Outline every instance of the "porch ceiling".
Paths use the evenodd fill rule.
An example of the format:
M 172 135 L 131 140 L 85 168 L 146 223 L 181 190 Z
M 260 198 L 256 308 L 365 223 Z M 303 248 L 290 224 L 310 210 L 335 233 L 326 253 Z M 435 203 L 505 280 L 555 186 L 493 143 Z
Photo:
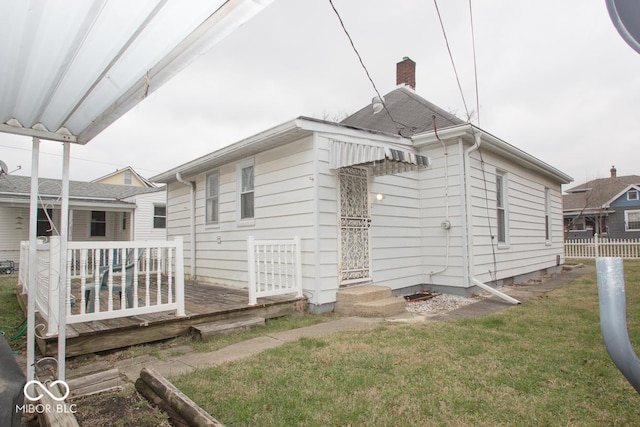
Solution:
M 18 134 L 59 141 L 85 144 L 176 74 L 198 56 L 269 4 L 273 0 L 190 0 L 187 8 L 181 0 L 79 0 L 67 1 L 42 0 L 38 1 L 0 1 L 0 126 L 0 132 Z

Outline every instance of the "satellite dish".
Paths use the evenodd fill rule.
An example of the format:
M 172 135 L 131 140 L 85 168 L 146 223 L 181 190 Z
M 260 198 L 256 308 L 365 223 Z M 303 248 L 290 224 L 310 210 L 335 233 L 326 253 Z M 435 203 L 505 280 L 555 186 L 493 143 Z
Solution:
M 608 12 L 613 23 L 620 35 L 637 53 L 640 53 L 640 3 L 636 0 L 606 0 Z
M 0 161 L 0 175 L 8 174 L 9 173 L 8 168 L 6 164 L 6 163 L 1 160 Z

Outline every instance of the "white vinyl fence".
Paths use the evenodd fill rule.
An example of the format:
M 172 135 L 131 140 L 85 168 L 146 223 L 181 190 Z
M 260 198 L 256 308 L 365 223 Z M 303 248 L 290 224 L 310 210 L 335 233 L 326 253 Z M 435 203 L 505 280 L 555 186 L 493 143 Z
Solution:
M 601 238 L 596 234 L 593 238 L 587 239 L 577 239 L 564 242 L 565 258 L 585 258 L 608 257 L 618 257 L 628 259 L 640 258 L 640 239 L 619 239 Z
M 252 235 L 248 239 L 249 304 L 250 305 L 257 305 L 257 298 L 262 297 L 295 293 L 298 297 L 302 297 L 302 283 L 300 237 L 296 237 L 291 240 L 255 240 Z

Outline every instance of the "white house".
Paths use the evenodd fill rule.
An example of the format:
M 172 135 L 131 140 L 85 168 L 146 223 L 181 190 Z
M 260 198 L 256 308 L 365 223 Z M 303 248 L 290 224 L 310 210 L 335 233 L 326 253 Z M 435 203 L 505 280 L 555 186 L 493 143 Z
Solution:
M 69 241 L 119 241 L 142 240 L 166 240 L 166 193 L 164 188 L 147 188 L 131 186 L 71 181 L 69 187 L 70 196 L 69 231 Z M 20 242 L 28 240 L 29 216 L 30 178 L 16 175 L 0 175 L 0 261 L 19 261 Z M 60 197 L 61 180 L 40 178 L 39 183 L 40 199 L 37 224 L 38 236 L 58 235 L 60 220 Z
M 411 85 L 401 85 L 378 102 L 367 106 L 338 124 L 302 116 L 153 177 L 150 181 L 167 183 L 167 236 L 183 236 L 185 244 L 185 271 L 194 279 L 246 288 L 248 281 L 247 239 L 288 239 L 298 236 L 301 240 L 303 290 L 315 312 L 332 309 L 338 288 L 364 283 L 384 284 L 399 294 L 422 288 L 460 294 L 474 293 L 476 284 L 505 284 L 559 269 L 564 260 L 561 185 L 571 182 L 571 177 L 481 129 L 464 122 L 418 96 Z M 398 65 L 399 83 L 414 81 L 415 63 L 407 58 Z

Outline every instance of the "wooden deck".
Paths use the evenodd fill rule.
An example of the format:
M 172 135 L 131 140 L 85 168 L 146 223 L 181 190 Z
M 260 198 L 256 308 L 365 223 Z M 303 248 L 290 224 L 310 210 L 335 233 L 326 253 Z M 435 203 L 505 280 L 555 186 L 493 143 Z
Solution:
M 176 317 L 174 312 L 166 312 L 153 314 L 132 316 L 110 320 L 96 321 L 67 325 L 66 332 L 66 356 L 75 356 L 120 348 L 162 340 L 189 334 L 192 326 L 219 320 L 258 316 L 268 318 L 280 317 L 302 311 L 304 303 L 293 295 L 259 298 L 257 306 L 248 306 L 249 299 L 247 290 L 215 285 L 185 282 L 185 305 L 186 317 Z M 47 356 L 57 356 L 57 336 L 41 338 L 36 337 L 36 342 L 41 353 Z M 18 301 L 26 314 L 27 296 L 18 293 Z M 45 320 L 36 313 L 36 324 L 46 324 Z

